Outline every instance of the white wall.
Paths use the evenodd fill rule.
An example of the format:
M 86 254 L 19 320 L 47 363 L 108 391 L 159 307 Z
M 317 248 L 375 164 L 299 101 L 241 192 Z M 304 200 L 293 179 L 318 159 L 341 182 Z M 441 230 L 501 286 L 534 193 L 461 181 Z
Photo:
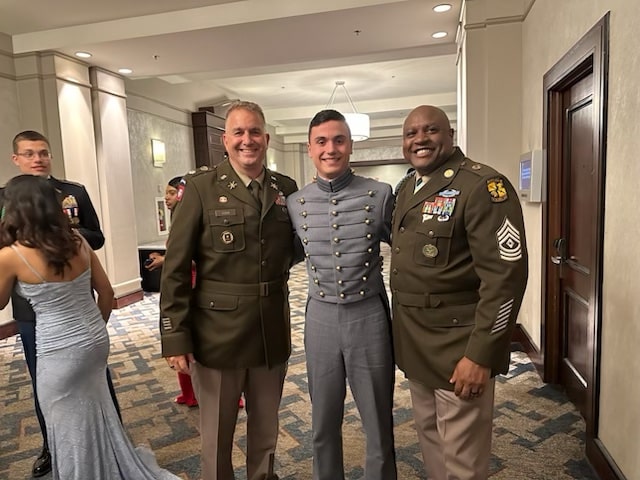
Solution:
M 607 141 L 605 223 L 603 284 L 602 355 L 599 436 L 611 456 L 628 480 L 640 480 L 640 383 L 636 379 L 640 364 L 640 300 L 637 277 L 640 266 L 636 245 L 640 230 L 639 213 L 640 191 L 636 185 L 640 174 L 640 163 L 637 158 L 640 147 L 640 135 L 638 81 L 640 77 L 640 60 L 635 50 L 640 43 L 640 11 L 637 1 L 625 0 L 537 0 L 523 24 L 522 58 L 523 62 L 522 151 L 542 147 L 543 109 L 543 76 L 607 11 L 611 10 L 609 91 Z M 531 295 L 531 290 L 540 290 L 541 211 L 539 206 L 527 206 L 525 210 L 528 239 L 532 257 L 529 290 L 523 310 L 534 316 L 540 312 L 540 294 Z M 540 325 L 538 320 L 529 333 L 539 335 Z
M 156 226 L 155 197 L 164 197 L 164 192 L 168 181 L 175 176 L 182 176 L 194 168 L 195 163 L 192 128 L 188 125 L 174 120 L 143 111 L 129 109 L 127 113 L 128 119 L 132 175 L 134 191 L 134 205 L 130 206 L 135 210 L 138 239 L 138 243 L 165 242 L 167 237 L 158 235 Z M 166 162 L 162 168 L 154 167 L 151 155 L 151 138 L 161 140 L 165 143 L 166 155 Z

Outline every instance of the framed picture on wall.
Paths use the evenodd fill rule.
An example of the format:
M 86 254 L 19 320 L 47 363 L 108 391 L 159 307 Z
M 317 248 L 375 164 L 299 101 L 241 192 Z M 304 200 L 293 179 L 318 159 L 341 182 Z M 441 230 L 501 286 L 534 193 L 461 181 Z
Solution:
M 170 221 L 169 209 L 167 207 L 165 203 L 164 197 L 155 197 L 156 222 L 157 230 L 158 235 L 166 235 L 169 233 Z

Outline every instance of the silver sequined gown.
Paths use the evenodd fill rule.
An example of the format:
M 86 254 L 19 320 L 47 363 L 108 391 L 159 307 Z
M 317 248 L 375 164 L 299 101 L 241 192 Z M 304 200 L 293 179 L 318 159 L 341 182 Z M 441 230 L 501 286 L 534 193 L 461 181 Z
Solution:
M 124 431 L 109 393 L 105 373 L 109 347 L 109 336 L 104 322 L 91 293 L 90 281 L 91 275 L 89 269 L 70 281 L 31 284 L 17 282 L 17 292 L 31 302 L 36 315 L 37 373 L 36 379 L 38 398 L 46 422 L 50 450 L 52 454 L 53 479 L 72 480 L 167 480 L 180 478 L 158 467 L 152 452 L 145 447 L 134 447 Z M 39 274 L 27 263 L 34 273 Z

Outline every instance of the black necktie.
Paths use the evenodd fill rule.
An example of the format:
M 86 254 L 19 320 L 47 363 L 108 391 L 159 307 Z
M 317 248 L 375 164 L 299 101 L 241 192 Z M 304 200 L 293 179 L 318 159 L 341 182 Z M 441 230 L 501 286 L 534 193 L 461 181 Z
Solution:
M 256 200 L 261 209 L 262 204 L 261 199 L 260 188 L 260 183 L 256 180 L 251 180 L 250 185 L 249 183 L 249 188 L 252 195 Z

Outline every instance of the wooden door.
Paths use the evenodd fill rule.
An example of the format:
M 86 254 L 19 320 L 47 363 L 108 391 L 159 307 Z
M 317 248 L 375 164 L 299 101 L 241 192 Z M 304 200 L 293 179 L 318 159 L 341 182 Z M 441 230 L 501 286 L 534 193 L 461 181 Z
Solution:
M 608 12 L 585 36 L 564 55 L 544 77 L 544 115 L 543 146 L 547 153 L 547 201 L 542 204 L 543 226 L 542 263 L 543 293 L 541 349 L 540 354 L 544 380 L 551 383 L 561 383 L 584 417 L 586 425 L 586 454 L 602 480 L 621 478 L 598 437 L 600 358 L 602 322 L 602 261 L 603 257 L 607 99 L 609 31 L 609 16 Z
M 597 225 L 593 217 L 604 213 L 598 211 L 598 197 L 597 160 L 594 150 L 593 99 L 593 72 L 586 71 L 584 77 L 560 91 L 558 100 L 562 106 L 562 121 L 556 134 L 562 151 L 559 164 L 555 167 L 560 177 L 553 183 L 556 187 L 550 193 L 550 203 L 557 205 L 557 236 L 550 238 L 551 266 L 549 272 L 558 286 L 557 307 L 559 330 L 560 363 L 559 382 L 565 387 L 569 397 L 583 415 L 587 416 L 589 390 L 593 387 L 595 316 L 596 293 L 593 288 L 596 261 Z

